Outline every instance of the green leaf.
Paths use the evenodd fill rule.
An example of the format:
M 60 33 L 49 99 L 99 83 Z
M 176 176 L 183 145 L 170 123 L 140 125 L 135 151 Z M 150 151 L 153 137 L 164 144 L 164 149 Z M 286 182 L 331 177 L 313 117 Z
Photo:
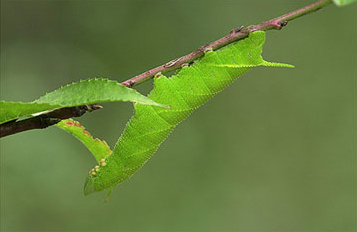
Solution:
M 94 139 L 91 134 L 87 131 L 85 129 L 80 123 L 72 119 L 66 119 L 56 124 L 56 126 L 68 132 L 78 139 L 79 140 L 89 149 L 96 159 L 98 163 L 99 164 L 100 164 L 102 159 L 103 159 L 111 153 L 110 147 L 108 145 L 104 140 L 102 141 L 97 138 Z
M 344 6 L 351 3 L 357 1 L 355 0 L 333 0 L 334 4 L 338 6 Z
M 155 102 L 142 95 L 135 90 L 127 87 L 115 81 L 99 78 L 101 79 L 94 79 L 82 80 L 76 83 L 70 84 L 52 92 L 46 94 L 35 101 L 37 103 L 46 103 L 59 105 L 64 106 L 73 106 L 106 102 L 124 101 L 125 102 L 137 102 L 141 104 L 158 106 L 165 107 L 164 105 Z
M 178 123 L 182 121 L 196 109 L 232 83 L 240 76 L 254 67 L 261 66 L 293 67 L 289 65 L 266 62 L 261 56 L 262 49 L 265 39 L 265 32 L 258 31 L 253 33 L 247 38 L 218 50 L 206 53 L 202 58 L 195 62 L 190 66 L 184 67 L 176 74 L 168 78 L 162 75 L 154 78 L 154 88 L 149 95 L 151 100 L 170 106 L 169 109 L 160 108 L 153 106 L 147 106 L 139 104 L 135 105 L 135 114 L 127 124 L 112 153 L 105 158 L 106 166 L 100 167 L 100 171 L 90 174 L 87 179 L 84 190 L 85 195 L 106 189 L 110 190 L 115 186 L 128 179 L 148 161 L 161 144 L 172 131 Z
M 146 105 L 153 105 L 162 107 L 166 107 L 164 105 L 157 103 L 150 99 L 142 95 L 136 91 L 118 83 L 118 82 L 100 78 L 101 79 L 95 79 L 83 80 L 76 83 L 70 84 L 52 92 L 46 94 L 33 102 L 28 103 L 18 102 L 10 102 L 0 101 L 0 124 L 12 120 L 17 119 L 21 117 L 30 116 L 35 113 L 62 108 L 106 102 L 124 101 L 125 102 L 135 102 Z

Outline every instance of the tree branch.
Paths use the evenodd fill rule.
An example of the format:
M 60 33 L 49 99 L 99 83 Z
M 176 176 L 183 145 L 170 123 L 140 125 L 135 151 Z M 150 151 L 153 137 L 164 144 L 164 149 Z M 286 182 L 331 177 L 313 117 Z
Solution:
M 189 64 L 195 60 L 203 56 L 206 50 L 216 50 L 236 41 L 246 38 L 252 32 L 260 30 L 265 31 L 274 29 L 278 30 L 287 25 L 288 22 L 294 19 L 316 11 L 329 4 L 332 3 L 332 0 L 320 0 L 316 2 L 289 13 L 259 24 L 257 25 L 250 26 L 244 29 L 243 26 L 233 30 L 227 35 L 207 45 L 201 47 L 189 54 L 176 59 L 136 76 L 121 83 L 122 84 L 130 88 L 154 77 L 158 73 L 166 73 L 170 71 L 178 69 L 185 65 Z M 32 129 L 42 129 L 55 124 L 64 119 L 82 116 L 86 111 L 90 111 L 102 108 L 100 105 L 88 105 L 86 106 L 69 107 L 55 110 L 49 113 L 41 115 L 31 118 L 19 121 L 14 120 L 0 125 L 0 138 L 6 136 Z
M 228 35 L 213 42 L 208 45 L 203 46 L 199 48 L 195 51 L 189 54 L 173 60 L 167 63 L 152 69 L 146 72 L 136 76 L 121 83 L 128 87 L 132 87 L 150 79 L 154 77 L 158 72 L 165 73 L 180 68 L 184 65 L 186 65 L 203 56 L 205 51 L 208 49 L 216 50 L 236 41 L 240 40 L 247 37 L 251 32 L 260 30 L 263 31 L 274 29 L 280 30 L 283 27 L 287 25 L 287 22 L 307 14 L 314 12 L 331 3 L 332 3 L 332 0 L 320 0 L 316 2 L 309 5 L 266 22 L 263 22 L 257 25 L 250 26 L 245 29 L 241 27 L 232 30 Z
M 45 114 L 40 115 L 26 119 L 17 121 L 17 119 L 4 123 L 0 125 L 0 138 L 10 135 L 28 130 L 37 129 L 43 129 L 56 124 L 62 120 L 67 119 L 73 117 L 79 117 L 88 112 L 103 108 L 102 106 L 98 105 L 85 105 L 83 106 L 69 107 L 57 109 Z

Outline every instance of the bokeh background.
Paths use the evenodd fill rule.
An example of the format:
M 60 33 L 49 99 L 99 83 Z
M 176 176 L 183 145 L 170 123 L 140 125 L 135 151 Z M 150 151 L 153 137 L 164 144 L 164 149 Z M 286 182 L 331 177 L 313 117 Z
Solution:
M 296 65 L 295 69 L 277 68 L 256 68 L 246 74 L 183 122 L 177 128 L 146 165 L 130 179 L 116 188 L 109 202 L 104 203 L 105 192 L 87 196 L 83 196 L 83 185 L 89 169 L 95 164 L 95 160 L 82 144 L 68 134 L 56 128 L 26 132 L 1 139 L 1 231 L 356 231 L 356 60 L 357 4 L 339 8 L 331 5 L 316 13 L 294 20 L 281 31 L 268 31 L 263 54 L 266 60 L 284 62 Z M 259 23 L 311 3 L 312 1 L 96 1 L 1 1 L 1 99 L 11 101 L 30 101 L 65 84 L 83 79 L 102 77 L 122 81 L 191 51 L 225 35 L 233 28 Z M 91 133 L 114 146 L 133 110 L 131 103 L 107 103 L 102 110 L 87 114 L 79 119 Z M 151 80 L 136 89 L 146 94 L 153 86 Z

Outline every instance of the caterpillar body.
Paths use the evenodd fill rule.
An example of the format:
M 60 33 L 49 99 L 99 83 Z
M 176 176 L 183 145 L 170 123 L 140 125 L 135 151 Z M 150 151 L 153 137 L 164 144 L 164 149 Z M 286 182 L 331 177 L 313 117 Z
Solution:
M 178 123 L 182 121 L 197 108 L 206 102 L 216 94 L 232 83 L 237 78 L 250 69 L 256 66 L 283 66 L 287 67 L 288 65 L 267 62 L 262 59 L 261 55 L 262 49 L 265 39 L 265 32 L 258 31 L 250 34 L 248 38 L 239 41 L 216 51 L 208 51 L 201 59 L 189 66 L 184 67 L 176 74 L 168 78 L 159 74 L 154 77 L 154 87 L 148 97 L 154 101 L 169 106 L 169 109 L 160 107 L 138 104 L 134 105 L 135 111 L 134 115 L 127 124 L 112 153 L 101 160 L 100 165 L 91 170 L 86 182 L 84 190 L 85 195 L 95 192 L 107 189 L 111 190 L 115 186 L 128 179 L 139 169 L 144 165 L 155 152 L 159 146 L 172 131 Z

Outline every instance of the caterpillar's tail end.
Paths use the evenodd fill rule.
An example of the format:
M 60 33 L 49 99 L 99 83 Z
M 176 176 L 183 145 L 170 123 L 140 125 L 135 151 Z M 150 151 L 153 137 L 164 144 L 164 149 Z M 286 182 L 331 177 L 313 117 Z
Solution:
M 85 183 L 84 190 L 84 195 L 88 195 L 92 193 L 96 192 L 95 187 L 95 185 L 92 178 L 91 177 L 87 177 L 87 179 Z

